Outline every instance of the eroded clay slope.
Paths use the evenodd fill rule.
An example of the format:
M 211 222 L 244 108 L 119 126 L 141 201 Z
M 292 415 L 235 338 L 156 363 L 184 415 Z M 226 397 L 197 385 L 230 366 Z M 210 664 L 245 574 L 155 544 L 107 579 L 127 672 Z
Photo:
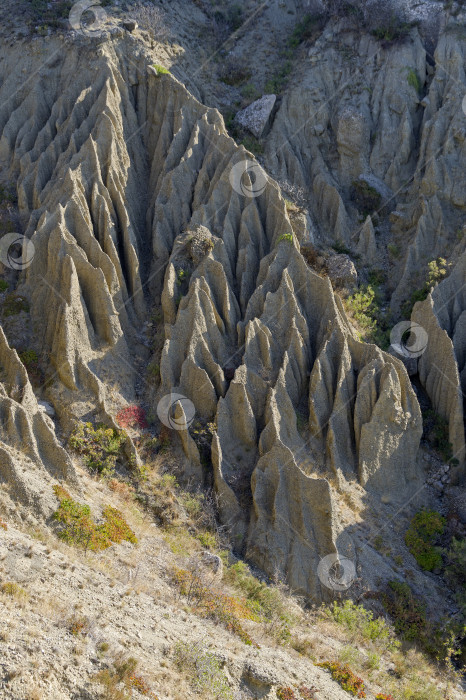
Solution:
M 96 418 L 114 426 L 114 413 L 124 402 L 135 401 L 140 362 L 152 359 L 141 332 L 149 310 L 162 305 L 165 339 L 160 360 L 160 390 L 147 389 L 145 398 L 155 411 L 160 396 L 178 390 L 194 403 L 199 418 L 217 423 L 212 445 L 212 464 L 202 468 L 197 449 L 188 433 L 180 435 L 188 460 L 187 475 L 202 482 L 212 468 L 222 521 L 232 529 L 237 549 L 269 574 L 282 573 L 293 588 L 320 599 L 324 595 L 315 571 L 319 558 L 335 551 L 340 526 L 334 500 L 334 486 L 344 487 L 345 480 L 354 480 L 393 503 L 406 498 L 419 482 L 416 458 L 421 432 L 421 412 L 402 363 L 373 346 L 358 341 L 328 280 L 311 271 L 300 254 L 279 188 L 269 179 L 259 197 L 248 197 L 232 185 L 232 169 L 251 155 L 227 136 L 220 113 L 202 106 L 171 75 L 158 75 L 148 54 L 130 37 L 117 37 L 98 46 L 93 42 L 77 47 L 51 42 L 37 81 L 22 84 L 20 76 L 32 70 L 46 44 L 13 49 L 0 65 L 0 156 L 4 174 L 17 181 L 20 209 L 37 253 L 21 280 L 21 292 L 29 299 L 37 348 L 48 353 L 55 373 L 47 393 L 66 432 L 80 419 Z M 58 475 L 59 461 L 41 445 L 31 459 Z M 35 415 L 32 395 L 23 421 L 29 425 Z M 34 445 L 47 431 L 38 417 Z M 325 204 L 328 184 L 314 196 Z M 8 350 L 24 376 L 18 356 Z M 324 206 L 337 211 L 332 198 Z M 297 410 L 304 416 L 298 431 Z
M 285 94 L 266 143 L 266 162 L 276 177 L 302 187 L 308 195 L 315 226 L 314 237 L 321 242 L 341 241 L 362 256 L 362 263 L 385 268 L 388 259 L 387 242 L 398 247 L 390 282 L 393 312 L 398 313 L 401 304 L 424 281 L 428 262 L 440 256 L 456 260 L 466 243 L 460 234 L 464 221 L 466 183 L 465 178 L 465 119 L 461 104 L 466 88 L 464 67 L 466 47 L 462 25 L 450 24 L 440 35 L 434 56 L 428 53 L 416 29 L 403 39 L 394 43 L 381 42 L 342 21 L 338 24 L 330 23 L 311 48 L 291 86 Z M 360 215 L 351 198 L 352 183 L 362 177 L 380 193 L 380 218 L 375 237 L 359 219 Z M 388 212 L 390 216 L 389 234 L 383 220 Z

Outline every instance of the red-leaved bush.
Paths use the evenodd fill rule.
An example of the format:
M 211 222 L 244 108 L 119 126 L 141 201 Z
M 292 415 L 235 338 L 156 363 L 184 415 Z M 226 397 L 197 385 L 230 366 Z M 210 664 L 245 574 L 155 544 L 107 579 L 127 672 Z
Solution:
M 123 428 L 134 427 L 136 426 L 143 429 L 148 427 L 145 412 L 141 407 L 135 405 L 131 405 L 117 412 L 116 419 L 119 425 Z

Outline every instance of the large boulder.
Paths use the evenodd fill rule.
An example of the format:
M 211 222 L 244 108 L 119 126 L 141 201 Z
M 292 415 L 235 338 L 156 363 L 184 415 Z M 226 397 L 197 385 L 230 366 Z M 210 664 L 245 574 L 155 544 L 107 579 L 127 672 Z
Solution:
M 272 115 L 276 100 L 276 95 L 272 94 L 268 94 L 255 101 L 237 113 L 235 119 L 238 124 L 253 134 L 258 140 L 262 137 L 270 126 L 272 119 Z

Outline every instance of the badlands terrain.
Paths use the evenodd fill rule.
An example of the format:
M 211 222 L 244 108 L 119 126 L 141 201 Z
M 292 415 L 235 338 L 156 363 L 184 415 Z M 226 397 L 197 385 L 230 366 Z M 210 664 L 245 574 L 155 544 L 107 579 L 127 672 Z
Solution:
M 466 13 L 461 1 L 419 1 L 220 0 L 76 3 L 59 0 L 0 1 L 0 698 L 11 700 L 245 698 L 341 700 L 355 696 L 381 700 L 455 700 L 466 695 L 466 468 L 464 402 L 466 387 Z

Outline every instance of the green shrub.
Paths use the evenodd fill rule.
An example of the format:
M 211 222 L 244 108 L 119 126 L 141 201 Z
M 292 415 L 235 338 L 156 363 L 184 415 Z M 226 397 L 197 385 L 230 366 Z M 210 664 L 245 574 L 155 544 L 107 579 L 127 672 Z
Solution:
M 418 301 L 424 301 L 433 287 L 444 279 L 448 272 L 449 265 L 445 259 L 445 258 L 440 257 L 429 262 L 427 266 L 427 271 L 424 284 L 418 289 L 414 290 L 410 296 L 409 300 L 405 301 L 401 307 L 402 314 L 408 319 L 411 315 L 414 304 Z
M 206 697 L 218 700 L 233 700 L 233 694 L 229 687 L 227 679 L 221 668 L 220 663 L 215 655 L 205 650 L 201 642 L 190 643 L 188 642 L 180 642 L 175 646 L 174 657 L 176 666 L 188 676 L 194 690 Z
M 366 698 L 365 688 L 363 680 L 355 675 L 347 665 L 342 665 L 337 662 L 323 662 L 316 665 L 330 671 L 333 679 L 340 684 L 341 687 L 350 694 L 359 698 Z
M 102 669 L 91 679 L 105 688 L 105 698 L 109 700 L 130 700 L 133 696 L 133 689 L 142 695 L 146 696 L 154 700 L 158 700 L 158 698 L 151 690 L 149 686 L 141 676 L 136 674 L 136 669 L 139 661 L 133 657 L 125 657 L 115 659 L 110 668 Z
M 382 601 L 387 611 L 393 619 L 395 631 L 402 639 L 409 641 L 414 641 L 419 640 L 424 637 L 426 628 L 425 606 L 420 603 L 414 596 L 409 585 L 405 582 L 395 581 L 390 581 L 387 589 L 382 597 Z
M 267 625 L 269 633 L 280 642 L 288 642 L 291 635 L 290 630 L 294 622 L 285 598 L 279 590 L 259 580 L 251 574 L 247 565 L 240 561 L 224 570 L 224 580 L 242 593 L 251 604 L 256 612 Z
M 299 691 L 302 700 L 317 700 L 317 695 L 315 694 L 319 691 L 314 686 L 310 688 L 306 686 L 300 686 Z
M 45 0 L 28 0 L 32 21 L 32 25 L 38 32 L 43 34 L 47 32 L 48 27 L 55 28 L 59 27 L 62 22 L 68 19 L 73 4 L 72 0 L 57 0 L 53 3 L 50 3 Z M 37 25 L 38 21 L 42 24 Z
M 380 193 L 373 187 L 363 180 L 355 180 L 352 182 L 351 193 L 351 198 L 355 203 L 359 211 L 361 211 L 363 216 L 366 217 L 379 209 L 381 204 L 382 199 Z
M 344 254 L 349 255 L 351 254 L 351 250 L 345 245 L 343 241 L 339 240 L 336 240 L 332 246 L 332 248 L 339 254 Z
M 350 631 L 358 633 L 365 639 L 375 642 L 378 646 L 390 648 L 397 648 L 397 643 L 391 633 L 390 629 L 383 618 L 375 618 L 372 612 L 367 610 L 361 605 L 356 605 L 352 600 L 347 600 L 339 604 L 336 601 L 328 610 L 328 614 L 332 617 L 334 621 L 343 626 Z
M 424 570 L 431 571 L 440 567 L 442 563 L 441 550 L 433 545 L 438 536 L 443 533 L 445 526 L 445 518 L 435 511 L 421 510 L 413 519 L 410 526 L 405 535 L 405 541 L 411 553 L 415 557 L 418 564 Z
M 230 86 L 238 86 L 250 80 L 252 73 L 249 65 L 236 58 L 232 57 L 223 63 L 219 76 L 221 81 Z
M 246 83 L 241 89 L 241 93 L 243 97 L 247 100 L 252 100 L 256 99 L 259 95 L 259 93 L 257 89 L 253 83 Z
M 186 596 L 189 604 L 193 606 L 196 613 L 204 617 L 220 623 L 237 636 L 246 644 L 259 648 L 244 628 L 240 620 L 245 619 L 259 621 L 259 616 L 249 601 L 237 597 L 224 594 L 215 590 L 205 583 L 201 570 L 197 569 L 188 570 L 175 568 L 173 572 L 173 579 L 182 594 Z
M 67 622 L 68 629 L 73 636 L 77 636 L 84 635 L 88 633 L 90 629 L 90 622 L 88 618 L 84 616 L 78 615 L 73 615 Z
M 73 500 L 70 495 L 63 487 L 56 485 L 53 490 L 59 501 L 59 508 L 53 515 L 53 519 L 57 521 L 61 527 L 58 535 L 60 539 L 71 545 L 87 550 L 96 551 L 105 549 L 116 543 L 126 540 L 133 543 L 137 543 L 137 538 L 126 522 L 121 512 L 110 506 L 106 506 L 102 513 L 104 522 L 100 524 L 96 523 L 91 515 L 90 507 Z
M 454 588 L 466 588 L 466 538 L 458 539 L 454 537 L 452 540 L 449 551 L 447 553 L 446 577 Z
M 6 291 L 7 288 L 8 290 L 8 283 L 6 280 L 0 279 L 0 293 Z
M 390 342 L 390 313 L 381 312 L 381 293 L 378 286 L 374 284 L 363 285 L 353 294 L 343 299 L 343 304 L 347 312 L 355 321 L 357 325 L 362 339 L 367 342 L 371 342 L 376 344 L 383 349 L 388 349 Z
M 280 686 L 276 691 L 276 693 L 278 700 L 297 700 L 297 697 L 294 692 L 292 688 L 288 687 Z
M 100 425 L 95 428 L 89 423 L 80 423 L 75 429 L 70 437 L 69 442 L 71 448 L 83 456 L 85 464 L 90 471 L 101 475 L 105 477 L 109 477 L 113 475 L 118 457 L 122 457 L 122 447 L 126 439 L 126 432 L 117 430 Z

